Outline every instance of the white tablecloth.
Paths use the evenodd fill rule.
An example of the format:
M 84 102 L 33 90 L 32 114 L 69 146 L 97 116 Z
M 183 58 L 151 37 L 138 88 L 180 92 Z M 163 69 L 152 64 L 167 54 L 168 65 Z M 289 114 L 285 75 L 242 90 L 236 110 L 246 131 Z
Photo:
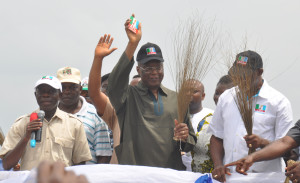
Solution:
M 110 182 L 119 183 L 151 183 L 155 182 L 162 183 L 192 183 L 196 181 L 203 174 L 184 171 L 178 171 L 170 169 L 141 166 L 121 165 L 85 165 L 69 167 L 65 168 L 68 170 L 73 170 L 77 174 L 84 174 L 88 178 L 89 182 L 94 183 L 112 183 Z M 250 173 L 246 176 L 240 174 L 234 173 L 230 176 L 227 176 L 227 183 L 241 183 L 245 182 L 266 183 L 283 183 L 285 179 L 284 173 L 277 173 Z M 21 183 L 19 182 L 34 183 L 35 181 L 36 171 L 35 169 L 31 171 L 21 171 L 17 172 L 7 171 L 0 171 L 0 183 Z M 213 181 L 215 183 L 218 181 Z

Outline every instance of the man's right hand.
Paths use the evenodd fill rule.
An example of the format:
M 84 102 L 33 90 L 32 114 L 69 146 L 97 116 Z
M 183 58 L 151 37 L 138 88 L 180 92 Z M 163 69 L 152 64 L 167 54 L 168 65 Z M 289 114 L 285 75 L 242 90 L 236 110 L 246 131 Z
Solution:
M 129 24 L 131 20 L 132 19 L 127 19 L 124 25 L 125 26 L 125 30 L 130 43 L 138 44 L 141 39 L 142 35 L 141 27 L 141 23 L 139 23 L 138 28 L 138 29 L 137 33 L 132 32 L 129 28 Z M 134 16 L 136 15 L 132 14 L 133 17 L 136 17 Z
M 215 167 L 213 171 L 212 170 L 212 175 L 213 179 L 214 179 L 220 182 L 224 182 L 226 181 L 226 177 L 225 174 L 230 175 L 231 175 L 229 168 L 225 167 L 227 166 L 220 165 L 220 166 Z
M 247 172 L 252 165 L 253 165 L 254 161 L 252 156 L 250 155 L 246 156 L 246 157 L 239 160 L 225 165 L 225 167 L 232 166 L 236 166 L 236 170 L 237 172 L 242 174 L 247 175 L 246 170 Z
M 32 121 L 27 124 L 26 132 L 25 136 L 27 140 L 28 139 L 29 141 L 31 134 L 32 131 L 36 131 L 40 129 L 42 126 L 42 122 L 40 122 L 40 119 L 36 119 Z

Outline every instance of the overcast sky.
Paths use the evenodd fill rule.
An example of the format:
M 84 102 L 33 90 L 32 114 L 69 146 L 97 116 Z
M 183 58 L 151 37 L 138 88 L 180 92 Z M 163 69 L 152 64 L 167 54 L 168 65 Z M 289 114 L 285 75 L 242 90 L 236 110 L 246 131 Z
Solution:
M 296 0 L 200 0 L 160 0 L 144 1 L 140 0 L 130 1 L 106 1 L 96 0 L 90 1 L 62 0 L 42 1 L 34 0 L 20 1 L 9 0 L 11 1 L 0 1 L 0 76 L 2 81 L 1 100 L 0 108 L 1 114 L 0 125 L 6 135 L 14 120 L 22 115 L 27 114 L 38 108 L 33 92 L 35 82 L 44 75 L 55 75 L 58 69 L 65 66 L 71 66 L 80 69 L 83 77 L 88 76 L 93 58 L 94 49 L 100 36 L 109 32 L 115 39 L 113 46 L 119 49 L 104 60 L 103 74 L 110 72 L 118 60 L 125 48 L 128 41 L 124 29 L 124 22 L 132 13 L 136 13 L 136 18 L 141 22 L 143 35 L 139 46 L 147 42 L 152 42 L 157 44 L 161 47 L 166 64 L 174 64 L 174 59 L 172 39 L 174 28 L 178 26 L 180 19 L 184 20 L 194 14 L 201 15 L 207 19 L 215 19 L 215 27 L 222 32 L 222 39 L 228 40 L 227 35 L 236 45 L 235 50 L 247 34 L 248 49 L 259 51 L 264 61 L 264 77 L 270 85 L 285 95 L 290 101 L 293 107 L 294 121 L 300 119 L 299 108 L 300 98 L 298 94 L 300 90 L 299 70 L 300 66 L 299 60 L 300 46 L 300 1 Z M 220 59 L 214 66 L 203 80 L 206 91 L 205 107 L 216 109 L 212 98 L 218 79 L 227 72 L 223 66 L 226 59 Z M 175 89 L 171 74 L 166 66 L 163 84 L 171 89 Z M 130 75 L 132 76 L 136 74 L 135 68 Z

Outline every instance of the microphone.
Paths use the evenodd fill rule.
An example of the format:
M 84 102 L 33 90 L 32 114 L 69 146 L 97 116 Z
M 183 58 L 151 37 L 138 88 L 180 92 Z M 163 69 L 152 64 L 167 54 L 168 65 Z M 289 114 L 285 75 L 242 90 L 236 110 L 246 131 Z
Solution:
M 36 131 L 33 131 L 31 132 L 30 145 L 33 149 L 34 148 L 36 144 L 35 135 L 36 137 Z M 34 120 L 38 119 L 38 117 L 37 113 L 32 113 L 30 116 L 30 122 L 32 122 Z
M 40 129 L 36 131 L 36 135 L 35 138 L 36 142 L 41 142 L 42 134 L 42 126 Z M 43 122 L 45 114 L 46 113 L 42 110 L 40 110 L 37 114 L 39 120 L 40 118 L 40 122 Z

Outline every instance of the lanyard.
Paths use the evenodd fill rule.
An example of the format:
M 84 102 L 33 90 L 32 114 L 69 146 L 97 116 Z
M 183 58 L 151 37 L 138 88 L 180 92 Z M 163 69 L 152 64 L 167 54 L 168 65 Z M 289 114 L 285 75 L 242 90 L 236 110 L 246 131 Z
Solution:
M 150 91 L 149 90 L 149 94 L 153 102 L 154 106 L 154 112 L 156 116 L 159 116 L 163 114 L 163 108 L 164 110 L 163 105 L 163 104 L 161 96 L 159 90 L 158 93 L 158 100 L 156 100 L 156 99 L 152 92 Z

